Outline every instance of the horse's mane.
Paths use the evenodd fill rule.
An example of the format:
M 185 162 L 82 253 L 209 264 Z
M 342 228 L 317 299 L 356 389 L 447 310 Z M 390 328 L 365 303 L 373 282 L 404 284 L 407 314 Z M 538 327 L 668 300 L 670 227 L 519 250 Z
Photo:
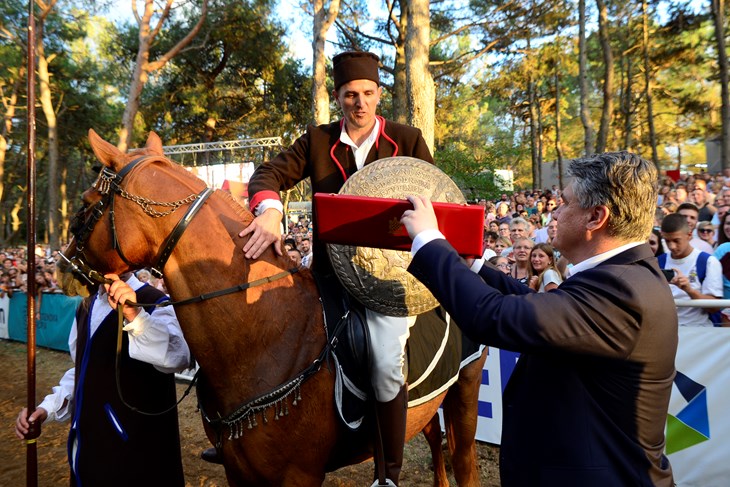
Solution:
M 232 197 L 231 194 L 221 190 L 216 190 L 215 194 L 222 198 L 227 205 L 234 211 L 236 215 L 242 218 L 244 224 L 248 226 L 254 218 L 253 214 Z M 162 159 L 166 161 L 173 170 L 187 178 L 193 181 L 203 182 L 202 180 L 180 165 L 169 159 L 163 156 Z
M 254 218 L 253 214 L 239 203 L 230 193 L 220 190 L 216 190 L 215 194 L 222 198 L 234 211 L 236 215 L 242 217 L 244 225 L 248 226 Z

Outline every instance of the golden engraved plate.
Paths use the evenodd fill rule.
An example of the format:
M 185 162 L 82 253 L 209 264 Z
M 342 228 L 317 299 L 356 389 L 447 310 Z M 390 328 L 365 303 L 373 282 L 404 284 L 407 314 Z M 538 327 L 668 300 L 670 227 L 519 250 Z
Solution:
M 328 252 L 335 271 L 343 285 L 352 295 L 368 308 L 389 316 L 412 316 L 426 312 L 436 307 L 438 303 L 428 289 L 410 274 L 406 270 L 411 260 L 411 252 L 332 244 L 328 244 Z M 348 179 L 339 193 L 348 195 L 403 199 L 408 195 L 424 195 L 437 202 L 465 203 L 464 196 L 452 180 L 436 166 L 412 157 L 390 157 L 368 164 Z M 397 221 L 390 221 L 384 232 L 394 232 L 401 224 Z

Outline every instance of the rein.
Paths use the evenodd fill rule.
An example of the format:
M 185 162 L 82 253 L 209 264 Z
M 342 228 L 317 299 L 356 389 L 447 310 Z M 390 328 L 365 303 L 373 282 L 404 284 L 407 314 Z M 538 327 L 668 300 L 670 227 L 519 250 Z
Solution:
M 130 268 L 141 267 L 141 264 L 133 264 L 124 255 L 117 237 L 114 201 L 115 194 L 139 205 L 145 213 L 154 218 L 168 216 L 184 204 L 190 204 L 188 210 L 165 240 L 155 266 L 150 270 L 156 277 L 162 278 L 164 266 L 182 235 L 213 191 L 207 187 L 201 192 L 173 202 L 159 202 L 131 194 L 121 187 L 122 180 L 135 167 L 145 161 L 154 160 L 156 156 L 144 156 L 133 160 L 117 173 L 104 167 L 93 187 L 103 196 L 91 209 L 91 215 L 74 229 L 77 254 L 70 259 L 61 254 L 69 267 L 90 283 L 111 284 L 111 280 L 89 266 L 82 258 L 85 244 L 97 222 L 103 217 L 106 204 L 109 208 L 112 246 L 119 256 Z M 293 406 L 301 399 L 301 384 L 320 370 L 322 364 L 337 345 L 337 333 L 333 333 L 332 338 L 328 339 L 318 356 L 307 367 L 286 383 L 243 404 L 225 418 L 211 419 L 199 405 L 202 416 L 213 426 L 229 428 L 229 439 L 238 438 L 242 435 L 243 423 L 247 419 L 249 430 L 257 425 L 256 413 L 261 413 L 264 423 L 268 422 L 265 411 L 271 407 L 275 408 L 275 420 L 288 413 L 288 397 L 294 395 Z M 282 279 L 298 272 L 299 268 L 292 268 L 270 276 L 227 288 L 176 301 L 167 300 L 160 303 L 126 303 L 126 306 L 145 307 L 182 306 L 235 293 Z M 121 401 L 127 408 L 144 415 L 155 416 L 164 414 L 176 408 L 197 382 L 199 370 L 195 375 L 184 394 L 174 405 L 160 412 L 146 412 L 133 407 L 124 400 L 120 385 L 120 361 L 123 338 L 123 304 L 118 308 L 118 326 L 115 375 L 117 391 Z M 340 330 L 346 320 L 346 314 L 335 327 Z M 171 208 L 164 212 L 156 211 L 152 206 Z
M 298 272 L 299 268 L 292 268 L 274 275 L 220 290 L 177 301 L 166 300 L 159 303 L 137 303 L 128 302 L 122 303 L 117 307 L 118 315 L 118 325 L 115 364 L 115 377 L 117 392 L 121 402 L 131 410 L 143 415 L 152 416 L 164 415 L 177 407 L 188 395 L 198 379 L 200 368 L 195 374 L 192 380 L 178 401 L 168 408 L 158 412 L 149 412 L 141 410 L 127 403 L 122 394 L 120 376 L 120 364 L 123 340 L 123 306 L 138 307 L 154 307 L 179 306 L 198 302 L 242 291 L 265 284 L 270 283 Z M 100 283 L 112 284 L 113 280 L 102 277 L 98 272 L 94 271 L 97 275 L 89 275 Z M 301 381 L 305 380 L 311 373 L 303 377 Z M 314 366 L 319 358 L 309 368 Z
M 214 190 L 207 187 L 200 192 L 172 202 L 160 202 L 129 193 L 121 185 L 124 178 L 134 168 L 144 162 L 154 160 L 156 156 L 143 156 L 133 160 L 117 173 L 106 167 L 101 171 L 93 187 L 103 196 L 90 210 L 90 216 L 75 228 L 73 233 L 76 240 L 77 255 L 69 259 L 62 253 L 60 254 L 71 271 L 81 275 L 88 283 L 109 284 L 113 282 L 87 264 L 82 257 L 86 240 L 91 234 L 94 228 L 104 215 L 105 206 L 109 205 L 109 212 L 112 246 L 123 261 L 132 268 L 143 266 L 129 262 L 123 252 L 117 236 L 114 203 L 114 194 L 138 204 L 146 214 L 154 218 L 168 216 L 185 204 L 190 204 L 189 208 L 165 240 L 155 266 L 151 267 L 151 273 L 160 279 L 163 275 L 162 270 L 189 224 L 197 214 Z M 270 276 L 216 291 L 173 302 L 169 300 L 159 303 L 126 303 L 127 306 L 146 307 L 180 306 L 199 302 L 246 290 L 250 288 L 273 282 L 296 273 L 299 269 L 293 268 Z M 121 402 L 130 409 L 144 415 L 155 416 L 165 414 L 174 409 L 188 394 L 197 381 L 199 370 L 182 396 L 173 406 L 159 412 L 145 412 L 127 403 L 123 397 L 120 384 L 120 362 L 123 337 L 123 304 L 118 308 L 118 325 L 115 375 L 117 391 Z M 163 212 L 155 210 L 153 206 L 170 208 Z

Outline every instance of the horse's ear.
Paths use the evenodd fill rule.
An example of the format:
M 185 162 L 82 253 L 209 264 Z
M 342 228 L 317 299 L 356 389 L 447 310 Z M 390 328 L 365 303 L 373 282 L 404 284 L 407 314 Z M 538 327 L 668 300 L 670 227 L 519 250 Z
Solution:
M 163 145 L 161 140 L 159 136 L 154 132 L 150 132 L 147 140 L 145 148 L 151 152 L 158 155 L 163 156 Z
M 89 141 L 94 153 L 99 161 L 104 165 L 111 168 L 113 167 L 113 163 L 119 159 L 123 155 L 118 148 L 101 138 L 93 129 L 89 129 Z

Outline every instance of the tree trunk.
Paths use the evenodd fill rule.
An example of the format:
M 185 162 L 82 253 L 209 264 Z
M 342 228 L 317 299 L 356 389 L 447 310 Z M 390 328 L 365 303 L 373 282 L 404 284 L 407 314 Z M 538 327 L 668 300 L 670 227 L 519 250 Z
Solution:
M 535 107 L 537 118 L 537 160 L 536 169 L 538 181 L 540 181 L 542 187 L 542 166 L 544 159 L 544 129 L 542 113 L 542 106 L 539 94 L 533 82 L 534 97 L 535 99 Z
M 393 104 L 393 121 L 404 124 L 408 123 L 409 111 L 407 89 L 407 83 L 405 41 L 408 21 L 406 0 L 399 0 L 401 15 L 397 24 L 398 34 L 395 44 L 395 63 L 394 67 L 392 96 Z
M 652 156 L 652 160 L 655 166 L 659 167 L 659 161 L 657 145 L 657 138 L 653 115 L 653 105 L 651 81 L 651 68 L 649 58 L 649 29 L 648 4 L 647 0 L 642 0 L 643 31 L 643 57 L 645 85 L 645 97 L 647 109 L 647 118 Z
M 5 167 L 6 156 L 8 147 L 8 139 L 12 131 L 17 104 L 17 99 L 19 90 L 24 81 L 25 69 L 19 67 L 17 77 L 13 83 L 12 90 L 7 99 L 3 92 L 2 100 L 4 107 L 4 118 L 0 135 L 0 202 L 2 202 L 4 197 Z
M 69 241 L 68 234 L 69 221 L 68 212 L 67 176 L 68 170 L 65 163 L 61 168 L 60 182 L 59 186 L 60 208 L 60 219 L 61 217 L 60 233 L 59 238 L 61 243 L 66 243 Z M 61 248 L 59 246 L 53 249 Z
M 598 136 L 595 151 L 599 153 L 605 152 L 607 145 L 607 140 L 613 113 L 613 100 L 612 96 L 614 75 L 613 70 L 613 60 L 608 31 L 607 9 L 604 0 L 595 0 L 599 11 L 599 37 L 603 55 L 604 65 L 603 106 Z
M 526 51 L 528 58 L 527 89 L 529 116 L 531 158 L 533 181 L 533 190 L 539 189 L 542 184 L 539 163 L 539 147 L 537 121 L 536 99 L 535 88 L 530 65 L 531 55 L 531 39 L 528 33 L 526 40 Z
M 173 0 L 166 0 L 164 9 L 154 28 L 150 26 L 151 19 L 156 7 L 153 0 L 145 0 L 144 12 L 141 18 L 137 12 L 136 1 L 132 1 L 133 13 L 139 27 L 139 43 L 134 70 L 129 89 L 127 102 L 122 120 L 122 126 L 120 130 L 118 147 L 122 152 L 126 152 L 130 145 L 132 140 L 134 125 L 134 121 L 140 105 L 140 97 L 144 87 L 151 73 L 162 68 L 185 47 L 190 43 L 200 30 L 205 20 L 207 13 L 208 0 L 202 0 L 201 13 L 199 20 L 184 38 L 163 55 L 153 61 L 149 60 L 150 47 L 159 33 L 164 23 L 168 19 Z
M 624 118 L 623 149 L 630 152 L 633 141 L 632 125 L 633 123 L 633 109 L 632 105 L 633 91 L 633 64 L 630 56 L 625 53 L 622 56 L 622 64 L 626 64 L 625 76 L 626 76 L 623 93 L 621 110 Z
M 48 69 L 50 60 L 46 57 L 43 43 L 45 20 L 56 2 L 52 1 L 44 8 L 39 16 L 36 26 L 36 55 L 38 62 L 37 71 L 39 86 L 39 100 L 47 123 L 48 149 L 47 184 L 47 225 L 46 229 L 50 246 L 55 249 L 60 248 L 58 235 L 59 209 L 59 192 L 58 169 L 59 160 L 58 139 L 58 129 L 57 118 L 52 100 L 50 73 Z
M 717 44 L 719 76 L 721 84 L 721 98 L 722 102 L 721 113 L 722 122 L 721 147 L 721 156 L 722 168 L 726 169 L 730 168 L 730 95 L 728 87 L 729 82 L 728 65 L 728 58 L 726 49 L 725 34 L 725 19 L 724 0 L 712 0 L 711 7 L 715 29 L 715 35 Z
M 313 0 L 313 40 L 312 44 L 313 54 L 313 82 L 312 86 L 313 106 L 313 117 L 316 125 L 327 124 L 330 120 L 330 100 L 327 88 L 325 44 L 327 33 L 339 13 L 340 0 L 330 0 L 329 5 L 325 7 L 325 0 Z
M 587 157 L 594 153 L 594 149 L 595 133 L 588 103 L 587 61 L 586 34 L 585 0 L 579 0 L 579 74 L 580 96 L 580 112 L 581 120 L 584 130 L 584 152 Z
M 406 70 L 406 89 L 409 107 L 409 123 L 420 129 L 427 144 L 433 154 L 434 151 L 435 91 L 434 82 L 429 67 L 430 23 L 429 0 L 409 0 L 406 2 L 407 8 L 407 26 L 405 42 Z
M 557 158 L 558 186 L 562 191 L 563 187 L 562 168 L 563 164 L 563 152 L 561 144 L 561 109 L 560 105 L 561 101 L 560 93 L 561 89 L 560 78 L 560 52 L 556 53 L 555 72 L 554 78 L 555 90 L 555 146 Z

